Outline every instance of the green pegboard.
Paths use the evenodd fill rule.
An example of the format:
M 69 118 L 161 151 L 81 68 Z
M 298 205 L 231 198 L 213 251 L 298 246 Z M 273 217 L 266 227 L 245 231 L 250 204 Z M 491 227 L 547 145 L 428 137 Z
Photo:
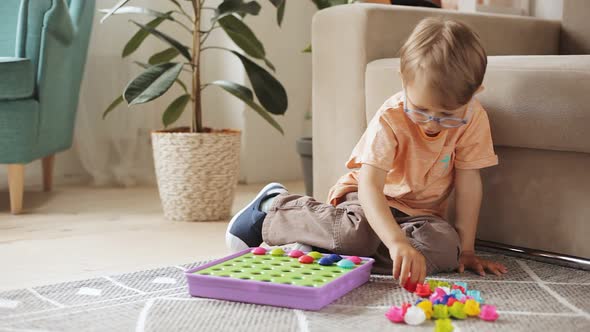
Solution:
M 325 266 L 319 265 L 317 259 L 311 264 L 301 264 L 298 259 L 287 256 L 273 256 L 268 253 L 264 255 L 255 255 L 248 252 L 243 255 L 220 263 L 193 273 L 201 275 L 206 275 L 224 277 L 246 280 L 254 280 L 258 281 L 299 286 L 314 287 L 320 287 L 352 271 L 359 266 L 365 263 L 364 261 L 351 269 L 347 269 L 341 268 L 335 264 L 330 266 Z

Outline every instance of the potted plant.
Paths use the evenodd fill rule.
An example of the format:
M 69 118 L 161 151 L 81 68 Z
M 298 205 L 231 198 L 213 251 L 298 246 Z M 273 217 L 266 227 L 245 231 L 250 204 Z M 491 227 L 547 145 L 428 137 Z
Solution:
M 122 56 L 126 57 L 132 54 L 148 36 L 155 37 L 167 44 L 167 48 L 151 56 L 147 63 L 135 62 L 145 70 L 128 84 L 121 94 L 105 110 L 103 118 L 124 101 L 130 106 L 149 102 L 165 94 L 173 84 L 178 84 L 184 91 L 162 112 L 163 129 L 151 133 L 157 181 L 165 217 L 174 220 L 217 220 L 229 217 L 238 177 L 241 132 L 237 130 L 207 128 L 202 122 L 201 90 L 215 86 L 219 87 L 240 99 L 283 135 L 283 130 L 271 115 L 283 115 L 286 111 L 288 103 L 285 89 L 278 80 L 257 61 L 274 71 L 272 63 L 267 59 L 263 45 L 243 20 L 249 15 L 258 15 L 261 8 L 259 1 L 224 0 L 216 7 L 208 7 L 205 0 L 183 0 L 191 10 L 186 11 L 180 0 L 167 0 L 171 6 L 169 11 L 162 12 L 146 8 L 126 5 L 134 0 L 122 0 L 108 10 L 102 10 L 105 14 L 101 22 L 116 14 L 142 14 L 152 19 L 145 24 L 130 20 L 139 29 L 124 47 Z M 200 76 L 202 64 L 200 60 L 200 53 L 211 50 L 230 52 L 241 61 L 253 89 L 224 79 L 202 84 Z M 220 27 L 241 51 L 204 44 L 212 31 Z M 158 28 L 164 22 L 177 25 L 191 35 L 192 45 L 187 46 Z M 189 104 L 192 112 L 192 127 L 169 128 L 180 116 Z M 281 24 L 286 0 L 268 0 L 277 8 L 277 23 Z M 179 75 L 183 71 L 189 71 L 191 75 L 190 85 L 183 82 Z M 202 19 L 204 10 L 214 11 L 213 19 L 206 22 Z

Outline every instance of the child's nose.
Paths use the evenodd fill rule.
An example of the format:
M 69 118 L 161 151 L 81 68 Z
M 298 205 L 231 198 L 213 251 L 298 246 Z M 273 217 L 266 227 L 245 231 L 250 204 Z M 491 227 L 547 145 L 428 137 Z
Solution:
M 437 131 L 439 128 L 439 124 L 433 121 L 427 123 L 425 128 L 429 131 Z

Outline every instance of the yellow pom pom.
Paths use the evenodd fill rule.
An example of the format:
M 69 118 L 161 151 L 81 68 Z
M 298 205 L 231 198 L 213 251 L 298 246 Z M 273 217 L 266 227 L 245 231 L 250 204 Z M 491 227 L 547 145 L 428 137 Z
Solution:
M 472 299 L 468 299 L 465 303 L 464 308 L 464 312 L 469 316 L 475 316 L 479 315 L 480 311 L 480 306 L 478 302 Z
M 320 259 L 324 256 L 322 254 L 316 251 L 311 251 L 313 252 L 309 252 L 307 255 L 315 259 L 316 260 Z
M 425 314 L 427 319 L 431 319 L 433 310 L 432 309 L 432 305 L 431 301 L 427 300 L 426 300 L 419 302 L 416 306 L 424 311 Z

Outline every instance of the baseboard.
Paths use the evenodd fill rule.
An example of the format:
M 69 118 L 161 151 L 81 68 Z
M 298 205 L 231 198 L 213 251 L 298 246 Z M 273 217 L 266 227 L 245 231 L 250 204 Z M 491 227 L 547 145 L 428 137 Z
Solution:
M 590 260 L 585 258 L 550 252 L 541 250 L 526 248 L 508 245 L 490 241 L 476 240 L 476 249 L 484 251 L 488 251 L 501 253 L 507 255 L 519 257 L 563 266 L 590 271 Z

